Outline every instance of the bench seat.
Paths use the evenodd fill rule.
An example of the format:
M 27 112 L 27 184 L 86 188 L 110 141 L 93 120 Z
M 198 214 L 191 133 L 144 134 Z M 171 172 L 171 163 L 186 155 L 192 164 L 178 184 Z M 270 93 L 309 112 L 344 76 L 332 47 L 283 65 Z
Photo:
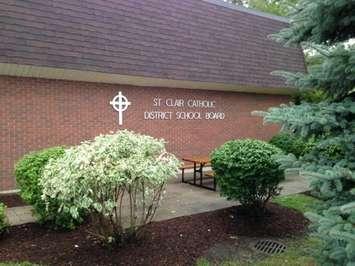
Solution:
M 205 176 L 210 178 L 214 178 L 215 176 L 214 172 L 212 171 L 205 173 Z
M 178 168 L 181 170 L 190 169 L 194 169 L 194 164 L 189 164 L 191 163 L 188 164 L 184 163 Z

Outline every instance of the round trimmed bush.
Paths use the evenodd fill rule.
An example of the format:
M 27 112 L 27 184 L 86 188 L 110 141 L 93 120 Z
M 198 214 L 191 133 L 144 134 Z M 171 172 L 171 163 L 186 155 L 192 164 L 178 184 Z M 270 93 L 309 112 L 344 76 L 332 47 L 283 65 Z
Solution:
M 279 193 L 280 189 L 278 185 L 284 178 L 283 171 L 279 169 L 279 165 L 272 157 L 283 152 L 280 149 L 264 141 L 247 139 L 237 140 L 228 141 L 212 153 L 212 167 L 215 173 L 217 183 L 220 188 L 221 194 L 229 200 L 237 200 L 245 207 L 255 210 L 259 210 L 264 209 L 266 202 L 271 198 Z
M 20 194 L 23 200 L 34 207 L 35 214 L 39 222 L 45 224 L 54 229 L 74 229 L 82 220 L 81 216 L 77 219 L 73 219 L 71 215 L 64 211 L 60 211 L 61 202 L 55 198 L 52 198 L 49 204 L 46 204 L 42 197 L 43 188 L 40 182 L 43 170 L 46 164 L 51 160 L 55 160 L 63 156 L 65 152 L 64 147 L 54 147 L 45 149 L 27 154 L 19 161 L 17 163 L 15 167 L 15 174 L 17 183 L 20 189 Z

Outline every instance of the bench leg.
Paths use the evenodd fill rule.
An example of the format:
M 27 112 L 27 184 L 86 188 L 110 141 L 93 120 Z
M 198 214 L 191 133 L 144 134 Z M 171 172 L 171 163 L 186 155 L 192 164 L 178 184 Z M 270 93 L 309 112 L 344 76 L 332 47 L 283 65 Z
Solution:
M 199 172 L 200 174 L 200 186 L 202 186 L 203 182 L 203 164 L 200 164 Z
M 184 174 L 184 169 L 182 169 L 182 183 L 185 183 Z

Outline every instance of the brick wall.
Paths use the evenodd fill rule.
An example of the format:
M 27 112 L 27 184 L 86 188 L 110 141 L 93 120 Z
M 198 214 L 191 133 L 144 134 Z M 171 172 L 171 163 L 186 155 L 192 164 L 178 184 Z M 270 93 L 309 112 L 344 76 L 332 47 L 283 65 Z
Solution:
M 68 145 L 77 144 L 81 141 L 102 134 L 122 128 L 126 128 L 139 132 L 162 138 L 168 141 L 167 148 L 179 156 L 190 155 L 207 154 L 217 146 L 230 139 L 247 137 L 263 139 L 267 139 L 277 132 L 277 126 L 263 126 L 261 118 L 251 116 L 251 110 L 264 110 L 268 107 L 278 105 L 289 100 L 287 96 L 268 95 L 228 92 L 165 88 L 134 87 L 125 85 L 119 85 L 51 80 L 30 78 L 21 78 L 0 76 L 0 191 L 16 188 L 13 173 L 14 163 L 26 153 L 43 148 L 58 145 Z M 173 115 L 172 120 L 144 120 L 144 111 L 197 111 L 203 114 L 206 110 L 202 108 L 189 108 L 153 107 L 153 101 L 155 97 L 163 98 L 162 103 L 168 98 L 188 100 L 195 99 L 215 101 L 215 108 L 207 111 L 225 112 L 225 120 L 176 120 Z M 125 95 L 132 104 L 124 113 L 123 120 L 123 126 L 118 126 L 118 113 L 113 110 L 109 103 L 119 90 Z

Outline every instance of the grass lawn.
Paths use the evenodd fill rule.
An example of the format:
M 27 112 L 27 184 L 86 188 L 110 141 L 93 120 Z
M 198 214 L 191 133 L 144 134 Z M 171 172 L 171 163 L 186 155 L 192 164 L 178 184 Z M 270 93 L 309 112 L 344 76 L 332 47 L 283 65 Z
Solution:
M 244 266 L 248 265 L 259 266 L 285 266 L 283 265 L 292 266 L 315 266 L 316 264 L 314 258 L 310 254 L 312 253 L 312 249 L 316 248 L 318 243 L 318 239 L 307 237 L 306 238 L 294 240 L 289 242 L 288 246 L 287 251 L 281 254 L 270 256 L 264 259 L 257 261 L 249 262 L 231 261 L 227 261 L 223 262 L 218 266 Z M 201 259 L 197 261 L 197 266 L 213 266 L 210 262 L 205 259 Z
M 286 265 L 291 266 L 310 266 L 316 265 L 314 258 L 312 256 L 312 252 L 317 246 L 319 242 L 315 237 L 305 236 L 304 238 L 292 239 L 287 241 L 287 249 L 284 253 L 267 257 L 263 259 L 251 262 L 235 261 L 225 261 L 217 265 L 226 266 L 240 266 L 244 265 L 263 266 L 282 266 Z M 294 209 L 303 213 L 313 210 L 320 201 L 320 200 L 314 198 L 303 194 L 294 194 L 296 195 L 278 196 L 272 202 L 288 208 Z M 197 266 L 210 266 L 214 265 L 204 258 L 202 258 L 197 261 Z
M 303 213 L 314 210 L 317 204 L 319 204 L 321 201 L 313 197 L 302 194 L 293 194 L 295 195 L 291 195 L 279 196 L 272 200 L 273 203 L 277 203 L 279 205 L 289 208 L 294 209 Z

